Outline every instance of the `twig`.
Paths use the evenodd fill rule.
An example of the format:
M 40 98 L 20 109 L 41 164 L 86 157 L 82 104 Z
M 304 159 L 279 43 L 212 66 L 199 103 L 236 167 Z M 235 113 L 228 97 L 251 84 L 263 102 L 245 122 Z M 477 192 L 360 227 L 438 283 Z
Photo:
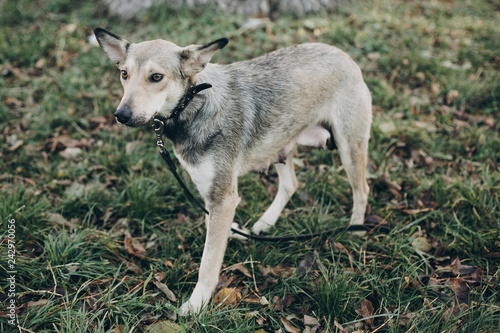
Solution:
M 48 263 L 49 270 L 51 271 L 55 286 L 54 284 L 54 292 L 52 293 L 56 294 L 57 282 L 55 276 L 55 275 L 50 264 L 50 260 Z

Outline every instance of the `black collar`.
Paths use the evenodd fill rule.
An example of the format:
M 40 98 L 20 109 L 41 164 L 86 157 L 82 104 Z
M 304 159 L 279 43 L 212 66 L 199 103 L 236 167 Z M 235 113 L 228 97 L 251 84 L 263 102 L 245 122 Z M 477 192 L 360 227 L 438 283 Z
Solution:
M 174 109 L 172 113 L 167 119 L 170 119 L 179 115 L 188 105 L 195 96 L 198 93 L 204 90 L 212 87 L 212 85 L 208 83 L 203 83 L 195 86 L 194 84 L 189 87 L 184 95 L 178 103 L 176 107 Z

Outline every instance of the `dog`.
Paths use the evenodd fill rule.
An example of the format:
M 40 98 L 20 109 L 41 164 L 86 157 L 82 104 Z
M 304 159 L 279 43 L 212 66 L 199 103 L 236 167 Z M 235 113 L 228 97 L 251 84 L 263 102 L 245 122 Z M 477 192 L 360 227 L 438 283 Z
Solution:
M 363 224 L 369 191 L 365 173 L 372 116 L 371 96 L 360 69 L 348 55 L 336 47 L 320 43 L 301 44 L 281 49 L 251 60 L 222 65 L 209 63 L 215 52 L 225 47 L 229 39 L 221 38 L 207 44 L 181 47 L 164 39 L 132 43 L 102 28 L 96 28 L 94 32 L 99 45 L 119 69 L 124 93 L 115 115 L 118 122 L 127 126 L 137 127 L 149 124 L 156 117 L 164 121 L 164 134 L 171 142 L 175 155 L 195 183 L 209 213 L 206 217 L 207 232 L 197 283 L 189 300 L 181 306 L 180 314 L 199 313 L 209 301 L 216 287 L 236 207 L 240 201 L 237 185 L 238 177 L 252 171 L 266 172 L 271 164 L 275 164 L 279 178 L 278 192 L 271 205 L 254 225 L 252 231 L 256 234 L 268 231 L 276 222 L 281 212 L 298 186 L 292 159 L 294 148 L 298 145 L 332 149 L 337 147 L 352 188 L 354 209 L 349 224 Z M 193 88 L 205 83 L 212 87 L 193 94 Z M 184 102 L 189 94 L 188 104 Z

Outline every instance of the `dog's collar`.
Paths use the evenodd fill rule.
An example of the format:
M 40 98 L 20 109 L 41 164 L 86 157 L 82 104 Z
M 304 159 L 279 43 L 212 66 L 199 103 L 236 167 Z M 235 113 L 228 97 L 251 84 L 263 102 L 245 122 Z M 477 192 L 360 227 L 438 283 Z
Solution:
M 212 85 L 208 83 L 203 83 L 198 85 L 194 85 L 194 84 L 189 87 L 184 95 L 178 103 L 176 107 L 174 109 L 172 113 L 167 119 L 170 119 L 179 115 L 188 105 L 195 96 L 198 93 L 204 90 L 212 87 Z

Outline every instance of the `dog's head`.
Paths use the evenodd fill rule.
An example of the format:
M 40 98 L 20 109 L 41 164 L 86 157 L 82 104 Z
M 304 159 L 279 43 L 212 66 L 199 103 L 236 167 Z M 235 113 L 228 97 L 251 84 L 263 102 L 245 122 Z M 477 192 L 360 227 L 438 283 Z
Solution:
M 195 82 L 195 76 L 204 69 L 216 51 L 223 48 L 228 42 L 225 37 L 205 45 L 191 45 L 183 48 L 164 40 L 158 40 L 148 41 L 136 44 L 130 42 L 101 28 L 96 28 L 94 32 L 98 42 L 110 59 L 115 62 L 120 72 L 121 82 L 124 88 L 124 95 L 115 113 L 117 121 L 125 125 L 134 127 L 141 126 L 149 122 L 156 114 L 168 118 L 191 82 Z

